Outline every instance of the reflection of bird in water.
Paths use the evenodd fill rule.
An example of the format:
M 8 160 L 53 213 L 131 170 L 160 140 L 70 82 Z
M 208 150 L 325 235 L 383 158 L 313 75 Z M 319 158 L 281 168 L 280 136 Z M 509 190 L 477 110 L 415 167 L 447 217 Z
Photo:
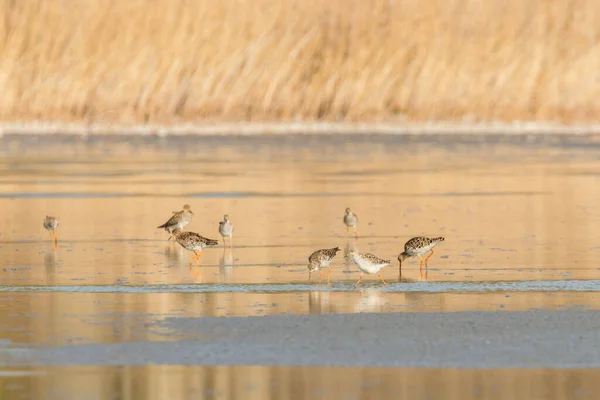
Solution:
M 360 279 L 356 282 L 355 287 L 359 284 L 362 279 L 363 279 L 364 273 L 371 274 L 377 274 L 385 286 L 387 284 L 379 272 L 380 270 L 389 265 L 390 265 L 390 261 L 381 259 L 370 253 L 359 253 L 357 249 L 353 249 L 348 256 L 351 257 L 354 262 L 358 267 L 361 271 Z
M 357 215 L 352 212 L 350 208 L 346 208 L 345 213 L 343 220 L 343 221 L 347 228 L 347 233 L 351 227 L 352 228 L 356 238 L 358 238 L 358 235 L 356 227 L 357 227 L 358 221 Z
M 219 276 L 220 280 L 230 280 L 232 275 L 233 258 L 232 249 L 228 249 L 224 247 L 222 256 L 220 257 L 219 264 L 220 265 L 219 270 Z
M 359 300 L 356 304 L 354 308 L 356 312 L 381 312 L 387 302 L 386 298 L 378 288 L 368 288 L 363 291 L 361 291 L 361 295 Z
M 351 245 L 350 241 L 346 240 L 344 251 L 344 263 L 347 267 L 346 270 L 349 270 L 349 268 L 352 263 L 350 256 L 349 258 L 348 256 L 351 251 L 355 248 L 354 241 Z
M 404 303 L 406 307 L 410 307 L 411 311 L 419 312 L 422 311 L 433 312 L 456 311 L 455 304 L 451 299 L 449 307 L 445 307 L 445 302 L 446 296 L 432 296 L 431 293 L 423 292 L 404 292 Z
M 330 292 L 318 291 L 310 291 L 308 300 L 309 304 L 309 314 L 330 314 L 330 305 L 329 298 Z
M 177 212 L 173 212 L 174 215 L 165 223 L 157 228 L 162 228 L 171 234 L 170 235 L 169 240 L 174 239 L 174 230 L 177 229 L 182 230 L 186 225 L 190 223 L 194 215 L 189 205 L 184 205 L 183 210 Z
M 444 237 L 431 238 L 421 237 L 413 237 L 405 243 L 404 251 L 398 255 L 399 267 L 399 274 L 401 274 L 402 261 L 408 258 L 418 256 L 420 260 L 420 271 L 424 262 L 427 268 L 427 262 L 430 257 L 434 254 L 433 248 L 437 245 L 445 240 Z M 421 256 L 425 254 L 430 251 L 432 252 L 423 260 Z
M 174 228 L 173 233 L 175 239 L 182 247 L 194 253 L 190 260 L 190 265 L 193 260 L 197 260 L 197 264 L 199 263 L 199 259 L 202 254 L 202 250 L 208 246 L 217 245 L 218 241 L 204 237 L 198 234 L 199 233 L 181 231 L 179 228 Z
M 58 242 L 57 235 L 55 231 L 56 230 L 59 223 L 59 221 L 56 217 L 46 216 L 43 222 L 43 224 L 44 228 L 50 232 L 52 237 L 53 243 L 52 248 L 54 249 L 58 248 Z
M 190 265 L 188 275 L 189 278 L 196 283 L 202 283 L 203 280 L 201 275 L 200 274 L 200 268 L 196 266 L 197 267 L 194 267 Z M 200 277 L 200 281 L 196 281 L 199 279 Z
M 55 270 L 57 266 L 57 253 L 54 251 L 50 252 L 46 252 L 44 255 L 44 263 L 46 274 L 47 283 L 53 285 L 55 284 L 56 280 L 56 275 Z
M 309 274 L 309 283 L 310 281 L 312 271 L 319 271 L 320 276 L 319 283 L 322 281 L 322 271 L 324 268 L 328 268 L 328 283 L 330 283 L 331 269 L 330 265 L 333 259 L 340 250 L 339 247 L 328 249 L 321 249 L 314 252 L 308 258 L 309 262 L 308 266 Z
M 168 263 L 171 264 L 177 265 L 181 261 L 182 255 L 180 248 L 176 248 L 171 245 L 167 244 L 164 249 L 164 253 L 165 257 L 166 258 Z
M 223 238 L 223 243 L 224 247 L 226 246 L 225 242 L 225 238 L 228 237 L 230 243 L 230 247 L 232 247 L 232 236 L 234 228 L 234 226 L 231 222 L 228 215 L 224 215 L 224 220 L 219 222 L 219 232 Z

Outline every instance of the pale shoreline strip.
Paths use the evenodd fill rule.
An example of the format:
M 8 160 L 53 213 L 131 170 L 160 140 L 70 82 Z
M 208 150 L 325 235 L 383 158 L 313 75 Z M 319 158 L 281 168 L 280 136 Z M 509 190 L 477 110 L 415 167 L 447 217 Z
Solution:
M 272 135 L 302 134 L 315 135 L 363 135 L 368 134 L 391 135 L 508 135 L 512 136 L 527 135 L 600 135 L 600 124 L 576 125 L 568 125 L 532 122 L 498 123 L 422 123 L 407 124 L 395 123 L 288 123 L 214 123 L 200 124 L 196 123 L 164 125 L 89 124 L 32 122 L 30 123 L 0 123 L 0 137 L 6 135 L 65 135 L 86 136 L 90 135 L 139 136 L 181 136 Z

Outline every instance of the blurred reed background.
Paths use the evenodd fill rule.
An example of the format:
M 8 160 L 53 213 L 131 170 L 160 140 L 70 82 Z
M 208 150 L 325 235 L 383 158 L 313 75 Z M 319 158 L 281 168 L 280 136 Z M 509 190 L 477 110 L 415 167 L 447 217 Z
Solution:
M 597 0 L 147 0 L 0 0 L 2 17 L 0 21 L 0 117 L 4 122 L 47 121 L 139 124 L 143 123 L 305 121 L 417 122 L 438 121 L 556 121 L 566 123 L 594 122 L 600 103 L 600 7 Z

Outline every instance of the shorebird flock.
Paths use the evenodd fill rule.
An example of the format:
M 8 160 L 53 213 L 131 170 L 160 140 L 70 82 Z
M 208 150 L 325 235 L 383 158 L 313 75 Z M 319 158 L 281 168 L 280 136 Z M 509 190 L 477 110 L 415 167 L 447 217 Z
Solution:
M 156 228 L 163 229 L 169 233 L 169 239 L 177 242 L 185 249 L 193 253 L 190 259 L 190 265 L 195 261 L 197 266 L 204 248 L 218 245 L 218 240 L 207 238 L 197 233 L 183 230 L 191 221 L 194 215 L 190 206 L 186 204 L 181 211 L 174 211 L 172 216 L 163 224 Z M 403 252 L 398 255 L 399 269 L 399 275 L 402 269 L 402 261 L 415 256 L 420 259 L 420 272 L 434 253 L 434 248 L 440 243 L 444 241 L 444 237 L 429 238 L 425 237 L 413 237 L 405 243 Z M 354 284 L 355 288 L 363 279 L 365 274 L 376 274 L 384 285 L 388 285 L 379 272 L 391 264 L 391 260 L 381 259 L 373 254 L 353 249 L 345 256 L 351 259 L 361 272 L 360 279 Z M 323 271 L 328 268 L 327 282 L 331 284 L 331 264 L 339 251 L 339 247 L 327 249 L 320 249 L 313 252 L 308 259 L 309 283 L 313 272 L 319 271 L 319 283 L 321 283 Z M 229 242 L 229 246 L 233 248 L 232 241 L 234 226 L 228 215 L 224 215 L 223 221 L 219 222 L 218 230 L 223 239 L 223 246 L 226 246 L 226 238 Z M 52 246 L 54 250 L 58 247 L 58 239 L 56 231 L 60 220 L 51 216 L 46 216 L 43 222 L 44 228 L 50 232 L 52 239 Z M 358 239 L 358 217 L 350 208 L 346 208 L 343 218 L 343 222 L 348 233 L 351 228 L 354 234 Z M 429 253 L 425 259 L 422 257 Z

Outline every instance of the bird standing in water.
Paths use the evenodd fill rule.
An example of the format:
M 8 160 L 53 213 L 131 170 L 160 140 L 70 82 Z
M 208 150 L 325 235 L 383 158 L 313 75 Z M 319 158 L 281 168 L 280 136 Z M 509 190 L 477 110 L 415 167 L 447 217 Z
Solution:
M 232 236 L 234 228 L 234 226 L 231 222 L 228 215 L 224 215 L 223 219 L 224 220 L 219 222 L 219 232 L 223 238 L 223 242 L 224 248 L 226 247 L 225 242 L 225 238 L 228 237 L 229 239 L 230 246 L 232 249 Z
M 179 228 L 175 228 L 172 232 L 176 241 L 184 248 L 194 253 L 190 260 L 190 264 L 195 260 L 198 262 L 204 248 L 218 244 L 218 241 L 204 237 L 195 232 L 183 231 Z
M 59 223 L 59 221 L 57 218 L 50 216 L 46 216 L 43 222 L 43 224 L 44 228 L 50 232 L 53 241 L 52 248 L 55 249 L 58 247 L 58 242 L 57 235 L 55 231 L 56 230 Z
M 309 283 L 311 278 L 311 273 L 318 270 L 320 275 L 319 284 L 322 280 L 322 271 L 325 267 L 329 269 L 328 278 L 328 283 L 330 283 L 331 269 L 330 265 L 333 259 L 340 250 L 339 247 L 328 249 L 321 249 L 314 252 L 308 258 L 309 262 L 308 266 L 309 274 Z
M 401 273 L 402 261 L 408 258 L 418 256 L 420 260 L 420 271 L 424 262 L 427 267 L 427 262 L 430 257 L 434 254 L 433 248 L 446 239 L 443 237 L 432 238 L 422 237 L 413 237 L 405 243 L 404 251 L 398 255 L 399 267 L 399 273 Z M 432 252 L 423 260 L 422 255 L 426 254 L 426 253 L 430 251 Z
M 358 223 L 358 219 L 357 215 L 352 212 L 350 208 L 346 208 L 345 213 L 343 220 L 343 221 L 347 228 L 347 233 L 351 227 L 352 228 L 355 235 L 355 238 L 358 238 L 357 230 L 356 228 Z
M 164 224 L 156 228 L 162 228 L 171 234 L 170 235 L 169 240 L 174 239 L 173 231 L 178 227 L 180 231 L 188 224 L 190 223 L 194 215 L 194 214 L 191 210 L 190 206 L 186 204 L 181 211 L 177 212 L 173 212 L 173 216 Z
M 349 252 L 347 257 L 351 258 L 361 271 L 360 279 L 354 284 L 355 288 L 361 281 L 363 279 L 364 273 L 371 274 L 377 274 L 385 286 L 387 284 L 383 278 L 380 273 L 380 270 L 387 266 L 391 264 L 390 260 L 385 260 L 381 259 L 370 253 L 359 253 L 357 249 L 353 249 Z

